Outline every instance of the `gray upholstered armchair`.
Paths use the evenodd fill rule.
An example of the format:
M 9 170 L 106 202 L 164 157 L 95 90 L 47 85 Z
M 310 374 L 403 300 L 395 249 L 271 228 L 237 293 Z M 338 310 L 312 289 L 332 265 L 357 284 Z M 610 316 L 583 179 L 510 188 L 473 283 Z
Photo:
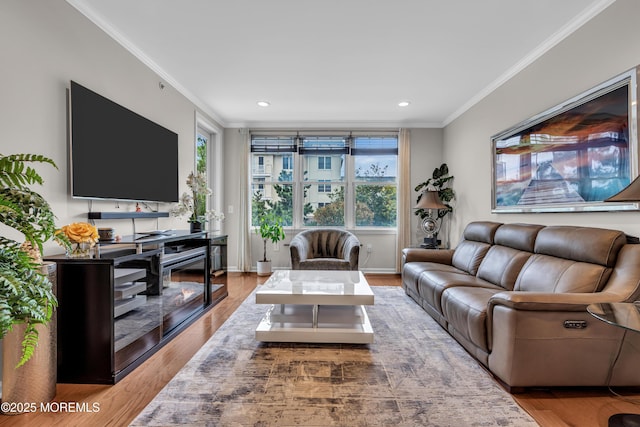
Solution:
M 355 235 L 345 230 L 335 229 L 313 229 L 303 231 L 293 237 L 290 243 L 290 251 L 293 270 L 358 270 L 360 242 Z

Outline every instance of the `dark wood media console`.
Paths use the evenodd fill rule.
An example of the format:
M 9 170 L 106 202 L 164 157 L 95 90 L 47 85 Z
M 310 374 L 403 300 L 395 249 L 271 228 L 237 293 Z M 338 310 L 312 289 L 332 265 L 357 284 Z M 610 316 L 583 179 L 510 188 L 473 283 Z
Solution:
M 125 236 L 120 242 L 100 244 L 99 257 L 88 259 L 73 259 L 62 256 L 47 257 L 47 261 L 56 261 L 58 272 L 57 346 L 58 360 L 58 383 L 82 383 L 115 384 L 227 295 L 226 235 L 210 235 L 206 232 L 196 233 L 181 230 L 162 235 L 147 236 L 143 235 Z

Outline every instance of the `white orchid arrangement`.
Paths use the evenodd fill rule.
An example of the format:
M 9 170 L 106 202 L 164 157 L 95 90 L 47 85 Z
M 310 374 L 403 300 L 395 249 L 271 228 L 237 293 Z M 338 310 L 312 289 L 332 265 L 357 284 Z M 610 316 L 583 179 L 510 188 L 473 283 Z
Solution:
M 171 212 L 172 216 L 180 217 L 189 214 L 189 222 L 198 222 L 202 223 L 208 220 L 224 220 L 224 214 L 213 210 L 206 210 L 206 198 L 212 194 L 212 190 L 207 185 L 205 174 L 201 172 L 197 173 L 191 172 L 188 177 L 187 184 L 192 193 L 183 192 L 178 204 Z

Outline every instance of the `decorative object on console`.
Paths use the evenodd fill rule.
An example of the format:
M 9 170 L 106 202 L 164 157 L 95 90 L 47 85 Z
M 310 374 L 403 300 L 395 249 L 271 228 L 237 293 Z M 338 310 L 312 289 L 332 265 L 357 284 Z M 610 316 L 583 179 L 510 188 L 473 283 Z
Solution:
M 261 276 L 271 274 L 271 261 L 267 259 L 267 241 L 270 240 L 274 245 L 285 238 L 285 234 L 283 228 L 283 219 L 272 211 L 268 211 L 259 217 L 259 224 L 255 231 L 262 237 L 264 250 L 263 255 L 263 259 L 257 262 L 257 273 Z
M 93 225 L 85 222 L 78 222 L 63 226 L 61 229 L 56 231 L 56 234 L 61 234 L 65 236 L 71 244 L 67 249 L 66 255 L 70 258 L 91 258 L 91 250 L 99 240 L 99 236 L 97 228 Z
M 437 247 L 437 234 L 441 228 L 444 217 L 454 210 L 450 203 L 455 199 L 455 194 L 452 188 L 448 186 L 455 177 L 449 175 L 449 170 L 447 164 L 443 163 L 439 168 L 433 170 L 432 177 L 415 187 L 415 191 L 421 191 L 417 200 L 415 215 L 419 215 L 422 221 L 420 225 L 421 231 L 428 236 L 424 240 L 425 247 Z M 437 210 L 434 218 L 433 214 L 433 210 Z
M 200 232 L 203 228 L 203 224 L 209 220 L 223 220 L 225 215 L 214 210 L 206 210 L 206 204 L 207 198 L 212 194 L 212 190 L 207 186 L 206 176 L 204 172 L 191 172 L 188 177 L 187 184 L 192 193 L 183 193 L 177 206 L 170 212 L 174 216 L 182 216 L 189 214 L 189 220 L 191 232 Z
M 604 201 L 624 188 L 636 174 L 637 152 L 637 134 L 638 118 L 636 102 L 638 98 L 637 75 L 640 71 L 638 67 L 622 74 L 492 137 L 492 213 L 498 213 L 633 210 L 628 204 L 607 205 Z
M 116 238 L 115 237 L 114 229 L 110 227 L 106 227 L 102 228 L 98 228 L 99 240 L 101 241 L 105 241 L 107 242 L 112 241 Z
M 45 242 L 53 239 L 65 244 L 64 240 L 55 235 L 55 217 L 49 204 L 42 196 L 30 188 L 30 184 L 44 184 L 41 176 L 27 164 L 44 162 L 56 168 L 54 161 L 41 155 L 27 154 L 0 155 L 0 184 L 3 188 L 0 192 L 0 223 L 18 231 L 26 238 L 23 244 L 4 235 L 0 236 L 0 303 L 3 307 L 0 319 L 0 336 L 3 340 L 3 380 L 2 403 L 45 402 L 54 398 L 56 380 L 55 321 L 51 322 L 57 302 L 55 287 L 56 270 L 46 263 L 42 264 L 42 249 Z M 16 413 L 11 410 L 2 413 Z

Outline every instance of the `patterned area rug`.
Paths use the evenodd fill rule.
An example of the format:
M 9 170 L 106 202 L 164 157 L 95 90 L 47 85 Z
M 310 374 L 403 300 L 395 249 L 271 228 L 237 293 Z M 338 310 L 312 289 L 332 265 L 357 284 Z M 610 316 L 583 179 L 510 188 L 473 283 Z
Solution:
M 515 403 L 510 394 L 503 390 L 479 364 L 399 287 L 374 287 L 375 305 L 366 308 L 375 334 L 375 343 L 367 345 L 261 343 L 254 340 L 254 331 L 267 307 L 255 304 L 253 293 L 153 400 L 133 422 L 133 426 L 153 425 L 242 426 L 538 426 L 531 417 Z

